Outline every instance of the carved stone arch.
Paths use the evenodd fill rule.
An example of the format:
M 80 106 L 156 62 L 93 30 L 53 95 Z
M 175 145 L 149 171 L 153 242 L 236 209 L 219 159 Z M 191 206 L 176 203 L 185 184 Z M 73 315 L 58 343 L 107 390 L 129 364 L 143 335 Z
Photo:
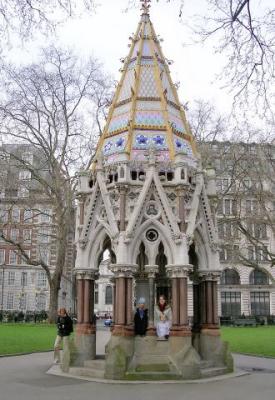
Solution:
M 145 247 L 152 246 L 153 252 L 152 258 L 156 257 L 157 252 L 158 248 L 160 242 L 162 242 L 164 247 L 167 258 L 167 264 L 173 264 L 174 262 L 173 254 L 177 251 L 175 249 L 175 245 L 170 238 L 170 233 L 168 233 L 166 228 L 157 220 L 147 220 L 137 229 L 135 235 L 132 239 L 130 248 L 129 249 L 129 253 L 133 255 L 133 259 L 132 262 L 134 263 L 136 259 L 141 241 L 144 240 Z M 150 229 L 154 229 L 158 231 L 159 236 L 155 243 L 147 244 L 146 237 L 146 232 Z
M 250 273 L 249 276 L 249 284 L 252 285 L 269 285 L 270 283 L 270 279 L 273 280 L 273 278 L 269 271 L 262 267 L 258 268 L 253 268 Z
M 197 227 L 194 233 L 194 241 L 196 252 L 198 259 L 198 270 L 205 270 L 210 268 L 210 262 L 209 264 L 210 256 L 209 252 L 210 248 L 205 242 L 203 233 L 199 227 Z
M 107 249 L 110 251 L 112 262 L 115 261 L 115 252 L 113 248 L 113 244 L 110 238 L 111 238 L 110 232 L 104 227 L 100 224 L 96 229 L 94 235 L 95 239 L 94 241 L 90 243 L 90 247 L 88 250 L 88 263 L 87 265 L 93 264 L 92 268 L 94 269 L 98 269 L 99 267 L 99 263 L 101 262 L 104 251 Z
M 149 261 L 148 260 L 148 256 L 146 253 L 146 247 L 143 241 L 141 241 L 141 243 L 139 247 L 139 252 L 136 259 L 136 263 L 138 266 L 138 274 L 141 275 L 145 275 L 145 265 L 148 265 Z

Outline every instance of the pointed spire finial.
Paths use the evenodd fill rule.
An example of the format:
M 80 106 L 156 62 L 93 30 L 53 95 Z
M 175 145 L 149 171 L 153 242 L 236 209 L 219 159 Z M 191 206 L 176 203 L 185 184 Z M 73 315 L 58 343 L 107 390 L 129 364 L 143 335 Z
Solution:
M 151 0 L 140 0 L 142 6 L 141 11 L 142 9 L 143 14 L 148 15 L 149 15 L 149 12 L 151 5 L 150 6 Z

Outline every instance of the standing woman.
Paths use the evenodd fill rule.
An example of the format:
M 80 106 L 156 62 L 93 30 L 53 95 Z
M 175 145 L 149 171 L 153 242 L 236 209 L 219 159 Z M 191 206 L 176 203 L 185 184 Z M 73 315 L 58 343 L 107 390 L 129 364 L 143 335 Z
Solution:
M 60 356 L 61 344 L 63 340 L 64 349 L 68 349 L 69 347 L 69 337 L 70 335 L 73 331 L 73 324 L 72 320 L 67 313 L 66 309 L 64 308 L 60 308 L 58 312 L 58 315 L 56 323 L 57 325 L 57 334 L 54 346 L 54 361 L 56 364 L 60 363 Z
M 155 308 L 155 313 L 154 317 L 157 335 L 158 336 L 160 340 L 167 340 L 169 337 L 170 329 L 172 322 L 172 312 L 171 308 L 167 303 L 166 299 L 164 295 L 160 295 L 158 303 Z

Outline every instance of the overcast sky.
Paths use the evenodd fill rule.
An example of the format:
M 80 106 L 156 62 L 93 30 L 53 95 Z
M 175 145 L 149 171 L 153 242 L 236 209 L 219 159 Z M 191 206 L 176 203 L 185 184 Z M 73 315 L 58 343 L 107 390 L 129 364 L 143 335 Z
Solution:
M 231 99 L 226 90 L 221 88 L 224 82 L 218 81 L 216 76 L 223 66 L 223 59 L 220 55 L 214 54 L 213 42 L 203 46 L 192 43 L 191 39 L 192 35 L 191 30 L 194 15 L 198 13 L 202 15 L 206 12 L 206 4 L 204 0 L 187 1 L 184 10 L 183 23 L 178 19 L 180 1 L 172 6 L 163 1 L 158 4 L 153 4 L 151 11 L 151 19 L 155 27 L 156 32 L 164 39 L 162 46 L 166 57 L 174 61 L 171 69 L 173 81 L 181 83 L 179 93 L 181 101 L 191 103 L 195 99 L 201 98 L 213 102 L 221 112 L 230 111 Z M 79 20 L 70 21 L 58 31 L 62 43 L 75 47 L 81 54 L 92 54 L 105 64 L 106 71 L 110 73 L 118 80 L 120 76 L 119 69 L 121 65 L 119 59 L 128 55 L 129 35 L 135 32 L 140 18 L 139 8 L 129 10 L 127 13 L 123 12 L 127 5 L 127 0 L 101 0 L 102 5 L 97 10 L 96 14 Z

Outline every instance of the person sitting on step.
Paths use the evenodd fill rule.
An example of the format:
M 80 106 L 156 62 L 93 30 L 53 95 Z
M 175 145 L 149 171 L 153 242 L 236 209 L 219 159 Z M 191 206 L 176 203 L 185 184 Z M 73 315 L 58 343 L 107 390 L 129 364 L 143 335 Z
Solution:
M 134 325 L 135 335 L 145 336 L 148 325 L 148 311 L 145 307 L 145 299 L 146 298 L 142 297 L 137 301 L 138 306 L 134 318 Z
M 160 295 L 158 303 L 155 308 L 154 317 L 156 332 L 159 340 L 167 340 L 169 337 L 170 330 L 172 322 L 172 312 L 171 308 L 167 303 L 166 299 L 164 295 Z

